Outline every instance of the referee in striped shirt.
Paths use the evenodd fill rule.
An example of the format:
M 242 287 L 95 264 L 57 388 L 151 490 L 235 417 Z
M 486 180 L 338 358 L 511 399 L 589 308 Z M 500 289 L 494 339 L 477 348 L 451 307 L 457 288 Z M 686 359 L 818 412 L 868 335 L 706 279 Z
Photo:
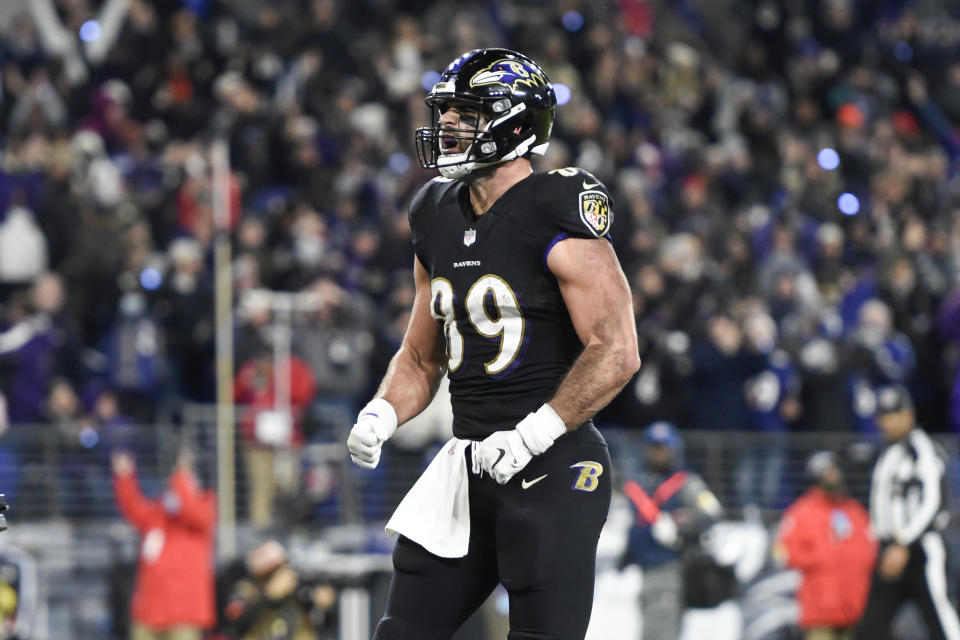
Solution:
M 960 624 L 955 610 L 948 598 L 945 545 L 940 531 L 950 519 L 945 502 L 945 458 L 943 453 L 916 423 L 913 405 L 908 391 L 901 385 L 888 385 L 879 390 L 877 396 L 877 415 L 880 428 L 888 442 L 877 461 L 873 471 L 870 501 L 870 514 L 874 532 L 880 543 L 877 564 L 866 609 L 856 633 L 857 640 L 883 640 L 888 638 L 892 620 L 902 604 L 910 599 L 918 606 L 931 640 L 960 640 Z

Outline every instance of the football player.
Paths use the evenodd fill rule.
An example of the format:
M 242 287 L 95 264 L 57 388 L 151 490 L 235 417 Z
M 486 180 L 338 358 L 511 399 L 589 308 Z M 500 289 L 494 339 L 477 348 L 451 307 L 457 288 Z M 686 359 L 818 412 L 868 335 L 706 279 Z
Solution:
M 609 508 L 611 472 L 607 446 L 590 418 L 619 392 L 640 366 L 629 288 L 609 239 L 613 217 L 610 195 L 598 178 L 575 167 L 534 174 L 530 157 L 546 152 L 557 100 L 546 73 L 532 59 L 507 49 L 479 49 L 461 55 L 448 66 L 425 99 L 433 114 L 432 126 L 417 129 L 416 141 L 422 167 L 441 172 L 415 195 L 410 212 L 415 258 L 416 297 L 406 334 L 375 397 L 360 413 L 346 444 L 353 459 L 360 467 L 376 467 L 384 441 L 429 403 L 443 374 L 449 376 L 455 437 L 440 452 L 391 518 L 387 529 L 401 533 L 392 556 L 395 568 L 385 613 L 374 635 L 375 640 L 449 638 L 500 582 L 509 593 L 510 640 L 583 639 L 592 606 L 597 540 Z

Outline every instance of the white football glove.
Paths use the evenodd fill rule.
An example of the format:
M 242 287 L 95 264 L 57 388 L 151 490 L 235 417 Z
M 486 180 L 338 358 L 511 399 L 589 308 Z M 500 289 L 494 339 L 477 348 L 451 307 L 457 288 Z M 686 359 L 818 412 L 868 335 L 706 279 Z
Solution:
M 527 465 L 533 456 L 524 443 L 520 433 L 515 429 L 507 431 L 499 431 L 492 434 L 481 442 L 479 452 L 481 467 L 500 484 L 505 484 L 517 473 Z
M 368 403 L 358 415 L 357 420 L 350 433 L 347 440 L 347 447 L 353 461 L 359 466 L 369 469 L 375 468 L 379 461 L 383 443 L 393 435 L 397 428 L 397 413 L 390 403 L 380 397 Z
M 544 404 L 536 412 L 528 414 L 513 430 L 495 432 L 480 443 L 479 454 L 481 467 L 500 484 L 505 484 L 529 463 L 533 456 L 541 454 L 549 448 L 558 437 L 567 431 L 564 422 L 548 404 Z

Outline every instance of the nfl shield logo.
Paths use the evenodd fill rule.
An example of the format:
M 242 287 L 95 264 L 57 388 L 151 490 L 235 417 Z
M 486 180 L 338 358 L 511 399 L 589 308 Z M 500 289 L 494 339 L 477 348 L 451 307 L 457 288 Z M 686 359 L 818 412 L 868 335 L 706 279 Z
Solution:
M 463 240 L 464 245 L 468 247 L 475 243 L 476 239 L 476 229 L 469 229 L 465 230 Z

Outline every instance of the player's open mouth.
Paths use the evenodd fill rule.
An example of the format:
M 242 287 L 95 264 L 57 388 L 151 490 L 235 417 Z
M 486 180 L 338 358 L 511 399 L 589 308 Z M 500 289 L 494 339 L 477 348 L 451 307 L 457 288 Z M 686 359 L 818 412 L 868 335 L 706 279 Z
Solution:
M 452 136 L 445 136 L 441 138 L 441 149 L 446 152 L 447 151 L 453 150 L 458 147 L 458 143 L 457 139 Z

